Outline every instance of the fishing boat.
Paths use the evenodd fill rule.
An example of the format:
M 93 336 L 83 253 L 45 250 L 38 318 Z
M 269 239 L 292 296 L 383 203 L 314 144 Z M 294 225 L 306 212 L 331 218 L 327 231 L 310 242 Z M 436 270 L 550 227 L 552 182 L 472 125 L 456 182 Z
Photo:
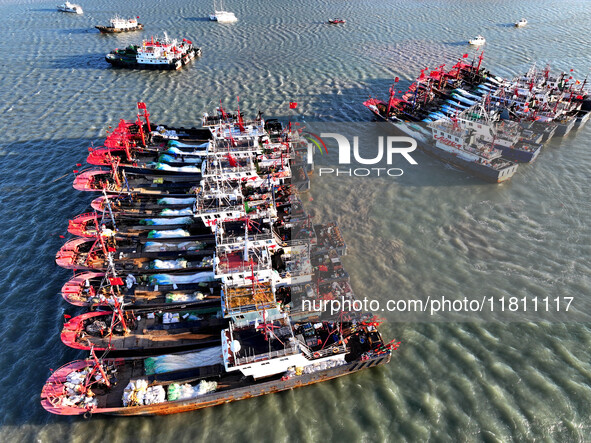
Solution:
M 66 1 L 64 4 L 56 6 L 58 10 L 63 12 L 79 14 L 83 14 L 83 10 L 81 6 Z
M 113 170 L 108 170 L 97 168 L 90 169 L 83 171 L 76 175 L 73 184 L 74 189 L 82 191 L 99 192 L 105 192 L 108 194 L 119 194 L 123 193 L 132 194 L 143 194 L 164 197 L 179 197 L 183 198 L 189 196 L 186 194 L 194 194 L 194 191 L 198 186 L 194 184 L 200 179 L 196 172 L 188 174 L 139 174 L 131 172 L 127 173 L 123 170 L 118 169 L 117 164 L 112 165 Z
M 487 42 L 486 41 L 484 37 L 480 35 L 478 35 L 474 38 L 469 40 L 469 44 L 472 45 L 478 46 L 483 45 Z
M 453 120 L 460 127 L 470 131 L 473 136 L 486 142 L 494 143 L 495 149 L 500 150 L 503 158 L 522 163 L 531 163 L 536 159 L 542 148 L 541 142 L 542 134 L 533 131 L 527 130 L 518 122 L 500 119 L 500 111 L 496 108 L 486 109 L 485 105 L 480 102 L 454 115 Z
M 524 18 L 522 18 L 514 24 L 516 28 L 517 27 L 523 27 L 527 25 L 528 23 L 528 21 Z
M 88 271 L 77 274 L 64 284 L 61 291 L 62 297 L 72 305 L 95 309 L 99 307 L 109 309 L 119 303 L 123 310 L 146 308 L 164 308 L 177 307 L 190 308 L 199 311 L 203 309 L 219 308 L 221 300 L 220 295 L 220 283 L 216 280 L 213 271 L 164 274 L 127 274 L 120 278 L 112 268 L 104 272 Z
M 158 241 L 146 241 L 142 242 L 122 241 L 115 243 L 112 238 L 105 238 L 101 235 L 97 239 L 87 238 L 75 238 L 66 242 L 60 249 L 56 255 L 56 263 L 61 267 L 68 269 L 94 271 L 105 271 L 111 267 L 119 273 L 148 273 L 153 274 L 165 272 L 193 272 L 208 271 L 212 269 L 214 250 L 210 248 L 210 244 L 213 239 L 209 236 L 205 236 L 201 241 L 185 241 L 181 239 L 162 239 Z
M 116 49 L 107 54 L 105 58 L 107 62 L 117 67 L 141 69 L 178 70 L 196 58 L 201 55 L 201 49 L 194 46 L 190 40 L 184 39 L 180 42 L 175 39 L 171 40 L 166 36 L 162 39 L 143 40 L 140 45 L 131 45 L 124 49 Z
M 148 355 L 156 353 L 177 352 L 210 346 L 221 343 L 220 331 L 228 325 L 228 321 L 219 318 L 220 306 L 209 308 L 209 312 L 203 309 L 198 310 L 191 308 L 174 308 L 123 310 L 117 302 L 113 307 L 113 311 L 105 311 L 89 312 L 67 320 L 63 327 L 60 337 L 64 344 L 74 349 L 104 351 L 108 349 L 111 356 L 123 353 L 127 356 L 136 355 Z
M 178 154 L 176 150 L 168 149 L 159 151 L 143 148 L 132 148 L 127 144 L 122 148 L 104 147 L 94 149 L 89 154 L 87 158 L 87 163 L 91 165 L 110 167 L 114 162 L 119 169 L 135 173 L 166 175 L 177 175 L 200 174 L 202 170 L 200 166 L 207 151 L 208 142 L 203 143 L 205 149 L 194 154 L 184 153 Z
M 328 24 L 345 24 L 346 22 L 346 20 L 338 18 L 332 18 L 327 21 Z
M 90 358 L 69 363 L 54 371 L 47 381 L 41 393 L 41 404 L 49 412 L 61 415 L 107 414 L 112 415 L 161 415 L 194 410 L 261 395 L 278 392 L 312 384 L 388 363 L 397 344 L 384 342 L 376 327 L 364 317 L 348 321 L 291 324 L 286 317 L 268 314 L 265 321 L 255 325 L 232 325 L 221 332 L 221 345 L 194 351 L 150 357 L 100 358 L 92 351 Z
M 100 235 L 110 235 L 116 240 L 134 239 L 140 241 L 156 241 L 166 239 L 182 240 L 191 241 L 199 238 L 211 231 L 200 218 L 196 218 L 189 223 L 184 217 L 190 217 L 194 215 L 193 208 L 163 211 L 167 217 L 163 217 L 163 222 L 159 224 L 149 222 L 150 218 L 143 219 L 118 217 L 103 213 L 91 212 L 79 214 L 68 222 L 68 232 L 75 236 L 90 238 L 96 238 Z
M 135 31 L 143 29 L 143 24 L 138 23 L 139 17 L 126 19 L 116 16 L 113 18 L 111 18 L 108 26 L 99 25 L 95 26 L 101 33 L 115 33 L 128 32 Z
M 111 214 L 116 218 L 120 217 L 137 219 L 146 218 L 164 218 L 177 217 L 180 215 L 194 215 L 193 209 L 197 201 L 196 195 L 187 194 L 185 197 L 169 197 L 138 194 L 131 194 L 129 195 L 124 195 L 102 196 L 95 199 L 91 203 L 91 207 L 96 211 Z M 139 221 L 142 224 L 147 223 Z
M 501 151 L 495 147 L 494 143 L 485 142 L 481 139 L 476 139 L 472 133 L 466 129 L 461 128 L 455 119 L 441 119 L 428 125 L 433 132 L 434 144 L 425 144 L 422 149 L 446 162 L 466 171 L 488 182 L 498 183 L 509 180 L 517 170 L 518 165 L 502 157 Z

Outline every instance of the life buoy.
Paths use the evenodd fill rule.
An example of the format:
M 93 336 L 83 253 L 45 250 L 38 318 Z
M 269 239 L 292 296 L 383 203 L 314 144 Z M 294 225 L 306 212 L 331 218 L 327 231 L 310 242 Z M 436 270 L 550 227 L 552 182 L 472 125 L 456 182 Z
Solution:
M 318 352 L 314 352 L 313 354 L 314 358 L 318 358 L 320 357 L 320 353 Z
M 334 349 L 333 347 L 333 351 L 332 349 L 333 354 L 337 354 L 339 351 L 339 349 L 335 347 Z

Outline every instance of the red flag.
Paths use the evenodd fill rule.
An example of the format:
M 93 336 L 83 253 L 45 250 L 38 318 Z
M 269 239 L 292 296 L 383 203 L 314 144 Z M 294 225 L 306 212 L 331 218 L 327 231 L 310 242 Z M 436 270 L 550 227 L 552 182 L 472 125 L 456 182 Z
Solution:
M 320 265 L 318 268 L 319 271 L 323 271 L 324 272 L 328 271 L 328 267 L 325 265 Z
M 578 100 L 582 100 L 583 98 L 583 96 L 579 95 L 577 95 L 576 98 Z
M 236 160 L 229 154 L 228 153 L 227 157 L 231 167 L 236 167 L 238 164 Z
M 113 278 L 109 278 L 109 280 L 110 284 L 114 286 L 117 285 L 121 286 L 124 285 L 123 279 L 119 277 L 115 277 Z
M 467 58 L 468 56 L 467 52 L 465 55 L 464 53 L 462 57 L 464 58 Z
M 297 102 L 290 102 L 289 104 L 289 108 L 292 109 L 298 108 L 297 107 Z
M 108 247 L 108 252 L 114 253 L 115 251 L 116 253 L 116 249 L 113 247 Z
M 59 235 L 59 238 L 65 238 L 65 236 L 63 235 Z
M 395 83 L 399 82 L 399 77 L 395 77 L 394 81 Z
M 76 170 L 73 170 L 73 173 L 77 173 L 80 171 Z
M 573 72 L 573 69 L 570 69 L 570 72 Z
M 145 110 L 147 109 L 146 106 L 145 102 L 138 102 L 137 105 L 138 109 L 142 109 Z
M 135 17 L 138 19 L 141 17 L 137 16 Z
M 66 319 L 66 320 L 71 318 L 71 316 L 67 314 L 64 314 L 64 319 Z
M 185 41 L 190 45 L 192 44 L 192 41 L 188 40 Z

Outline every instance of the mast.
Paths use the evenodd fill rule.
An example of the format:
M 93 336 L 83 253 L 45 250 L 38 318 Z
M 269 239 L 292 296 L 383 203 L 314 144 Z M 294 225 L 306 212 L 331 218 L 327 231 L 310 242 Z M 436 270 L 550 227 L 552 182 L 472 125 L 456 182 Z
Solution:
M 148 132 L 151 132 L 151 130 L 149 118 L 149 112 L 147 111 L 147 107 L 145 102 L 138 102 L 137 104 L 138 110 L 143 110 L 143 114 L 138 114 L 138 119 L 141 115 L 145 118 L 147 126 Z M 153 36 L 152 38 L 152 44 L 153 42 Z
M 481 52 L 480 56 L 478 58 L 477 72 L 480 70 L 481 65 L 483 58 L 484 48 Z
M 238 122 L 240 130 L 241 133 L 245 132 L 244 124 L 240 110 L 239 101 L 239 97 L 237 97 L 238 108 L 237 113 L 238 111 Z
M 115 221 L 111 206 L 110 201 L 106 192 L 104 188 L 103 190 L 102 190 L 105 201 L 114 229 L 117 230 Z

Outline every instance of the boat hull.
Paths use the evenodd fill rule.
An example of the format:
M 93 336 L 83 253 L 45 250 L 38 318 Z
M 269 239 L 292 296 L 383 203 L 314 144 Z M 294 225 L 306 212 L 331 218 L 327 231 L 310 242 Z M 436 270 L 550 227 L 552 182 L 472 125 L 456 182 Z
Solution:
M 500 149 L 504 158 L 514 161 L 522 163 L 531 163 L 536 159 L 539 154 L 541 150 L 541 145 L 532 150 L 528 151 L 520 149 L 497 145 L 495 145 L 495 149 Z
M 558 125 L 556 129 L 555 135 L 560 136 L 565 136 L 573 129 L 575 125 L 577 120 L 574 117 L 570 119 L 563 123 L 558 123 Z
M 201 55 L 201 48 L 193 48 L 190 50 L 191 53 L 188 57 L 175 59 L 168 63 L 155 63 L 153 64 L 139 63 L 134 59 L 130 57 L 120 56 L 114 53 L 109 53 L 104 59 L 113 66 L 116 67 L 132 69 L 161 70 L 177 70 L 181 68 L 190 61 Z
M 131 32 L 141 30 L 143 30 L 143 24 L 139 24 L 135 27 L 127 28 L 117 28 L 105 26 L 94 26 L 102 33 L 116 33 Z
M 505 174 L 501 173 L 505 170 L 498 170 L 473 162 L 465 160 L 449 152 L 439 148 L 433 144 L 429 143 L 418 144 L 418 147 L 425 152 L 443 161 L 470 173 L 475 176 L 485 181 L 492 183 L 500 183 L 509 180 L 513 175 L 516 169 L 516 165 Z
M 110 339 L 105 331 L 105 338 L 91 337 L 86 334 L 83 327 L 85 321 L 102 320 L 108 325 L 113 314 L 109 311 L 99 311 L 97 312 L 89 312 L 73 318 L 64 324 L 60 337 L 63 343 L 70 348 L 88 351 L 92 348 L 96 351 L 104 351 L 108 349 L 110 357 L 125 356 L 141 356 L 188 351 L 221 344 L 220 331 L 228 324 L 218 320 L 214 320 L 199 322 L 195 322 L 184 330 L 185 335 L 181 334 L 175 339 L 174 328 L 171 333 L 165 336 L 157 332 L 165 333 L 168 328 L 166 326 L 160 330 L 154 329 L 143 331 L 132 330 L 128 335 L 115 335 Z M 194 333 L 201 337 L 184 338 L 190 329 L 195 329 Z M 82 337 L 88 337 L 92 340 L 86 340 Z
M 150 405 L 110 408 L 100 408 L 93 410 L 94 414 L 98 413 L 119 416 L 152 415 L 165 415 L 192 411 L 235 401 L 283 391 L 334 379 L 344 375 L 351 374 L 367 368 L 375 367 L 389 363 L 391 358 L 391 354 L 384 354 L 365 360 L 357 360 L 343 365 L 312 373 L 293 377 L 286 380 L 274 380 L 266 382 L 257 383 L 247 386 L 226 391 L 215 392 L 191 399 L 167 402 Z M 57 370 L 48 381 L 41 395 L 41 404 L 49 412 L 60 415 L 82 415 L 86 413 L 85 409 L 73 407 L 64 407 L 54 406 L 48 398 L 55 379 L 64 378 L 72 368 L 68 365 Z

